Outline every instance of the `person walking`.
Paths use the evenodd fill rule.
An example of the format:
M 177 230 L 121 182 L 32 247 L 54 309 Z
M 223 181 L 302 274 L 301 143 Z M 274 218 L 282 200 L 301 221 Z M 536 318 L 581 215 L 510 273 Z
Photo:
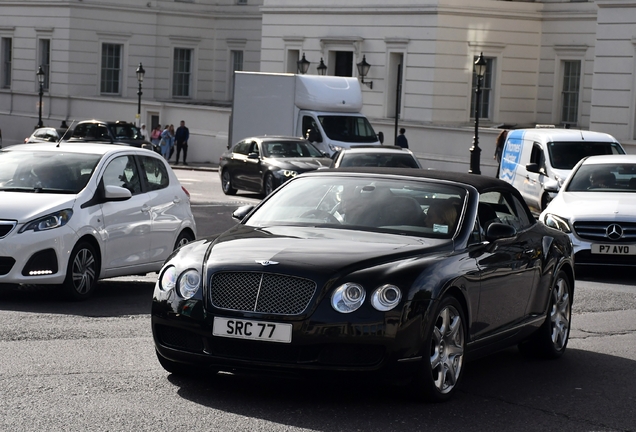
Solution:
M 159 125 L 158 123 L 152 131 L 150 135 L 151 142 L 156 145 L 160 145 L 161 134 L 162 132 L 160 123 Z
M 400 132 L 396 140 L 396 145 L 402 148 L 408 148 L 408 141 L 404 134 L 405 134 L 405 128 L 401 128 L 399 132 Z
M 179 165 L 180 154 L 183 150 L 183 164 L 188 165 L 186 161 L 187 159 L 187 152 L 189 136 L 189 129 L 185 126 L 185 122 L 183 119 L 177 129 L 175 134 L 176 146 L 176 160 L 175 164 Z
M 501 160 L 504 146 L 508 132 L 508 130 L 504 129 L 499 134 L 496 139 L 496 143 L 495 150 L 493 157 L 497 162 L 496 178 L 499 178 L 500 172 Z
M 173 144 L 174 137 L 170 132 L 170 126 L 166 125 L 164 130 L 161 133 L 160 143 L 161 155 L 167 160 L 169 160 L 170 150 Z
M 149 134 L 145 124 L 141 124 L 140 131 L 141 135 L 144 140 L 149 141 Z

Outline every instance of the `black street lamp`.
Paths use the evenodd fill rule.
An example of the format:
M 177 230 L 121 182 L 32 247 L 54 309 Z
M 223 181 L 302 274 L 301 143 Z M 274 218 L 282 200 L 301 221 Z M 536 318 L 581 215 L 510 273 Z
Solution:
M 321 58 L 319 65 L 317 68 L 318 73 L 322 76 L 326 75 L 327 70 L 327 66 L 325 64 L 323 60 L 323 58 Z
M 374 82 L 370 81 L 365 82 L 364 79 L 367 75 L 369 71 L 371 66 L 366 60 L 366 56 L 364 54 L 363 56 L 363 60 L 360 62 L 356 64 L 359 76 L 361 77 L 361 83 L 365 84 L 366 85 L 371 89 L 373 88 L 373 83 Z
M 141 61 L 136 71 L 137 78 L 139 86 L 137 94 L 138 96 L 138 103 L 137 116 L 138 126 L 140 126 L 141 106 L 142 87 L 142 83 L 144 78 L 145 71 L 143 67 Z
M 475 129 L 474 133 L 473 144 L 470 150 L 470 168 L 469 173 L 477 174 L 481 174 L 480 169 L 480 156 L 481 150 L 479 146 L 478 132 L 480 107 L 481 83 L 485 75 L 487 62 L 483 57 L 483 53 L 480 53 L 480 55 L 474 64 L 475 66 L 475 72 L 477 76 L 475 106 Z
M 37 128 L 43 127 L 42 114 L 42 109 L 43 101 L 42 103 L 43 93 L 43 88 L 45 77 L 45 73 L 41 65 L 36 72 L 37 79 L 39 84 L 39 108 L 38 121 Z
M 305 58 L 305 54 L 303 52 L 302 59 L 298 61 L 297 62 L 297 67 L 298 73 L 303 74 L 303 75 L 307 73 L 310 65 L 310 62 Z

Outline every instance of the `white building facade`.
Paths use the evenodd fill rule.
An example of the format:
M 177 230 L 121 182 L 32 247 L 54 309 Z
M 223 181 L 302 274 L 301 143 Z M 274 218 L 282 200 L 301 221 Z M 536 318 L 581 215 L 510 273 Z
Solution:
M 363 87 L 364 111 L 376 130 L 385 133 L 385 144 L 393 144 L 396 124 L 406 128 L 410 146 L 426 166 L 457 171 L 467 171 L 474 131 L 475 101 L 473 63 L 482 52 L 488 64 L 481 97 L 479 142 L 482 150 L 481 165 L 483 174 L 494 174 L 494 142 L 499 126 L 513 127 L 553 124 L 612 133 L 629 151 L 636 145 L 636 0 L 600 0 L 585 2 L 549 1 L 538 2 L 485 0 L 403 0 L 398 3 L 378 0 L 316 1 L 300 0 L 199 0 L 185 1 L 109 0 L 43 1 L 0 1 L 0 29 L 2 70 L 0 74 L 0 124 L 6 141 L 23 139 L 37 122 L 38 86 L 34 71 L 44 62 L 49 69 L 43 103 L 44 124 L 92 118 L 136 120 L 138 84 L 134 72 L 140 62 L 147 72 L 143 82 L 141 121 L 147 124 L 186 121 L 191 131 L 190 160 L 216 162 L 227 144 L 233 70 L 293 72 L 302 53 L 311 62 L 309 73 L 315 74 L 321 58 L 330 75 L 358 76 L 356 64 L 365 59 L 371 66 Z

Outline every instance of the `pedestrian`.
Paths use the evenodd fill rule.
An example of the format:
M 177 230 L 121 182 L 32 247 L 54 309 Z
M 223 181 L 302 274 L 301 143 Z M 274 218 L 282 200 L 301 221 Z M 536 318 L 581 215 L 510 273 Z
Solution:
M 162 132 L 160 123 L 159 125 L 158 123 L 152 131 L 150 135 L 151 142 L 156 145 L 160 145 L 161 134 Z
M 173 124 L 169 124 L 168 130 L 170 137 L 169 147 L 167 160 L 170 160 L 174 152 L 175 142 L 175 129 Z
M 396 140 L 396 145 L 402 148 L 408 148 L 408 141 L 404 134 L 405 134 L 405 128 L 401 128 L 399 132 L 400 132 Z
M 504 146 L 508 132 L 508 130 L 504 129 L 499 133 L 496 139 L 496 143 L 495 150 L 493 157 L 497 162 L 497 166 L 496 177 L 499 178 L 500 172 L 501 160 Z
M 185 122 L 186 121 L 182 120 L 179 127 L 177 128 L 175 136 L 176 144 L 176 163 L 178 165 L 181 151 L 183 151 L 183 161 L 184 165 L 188 165 L 186 161 L 187 157 L 187 152 L 189 136 L 189 129 L 185 126 Z
M 140 131 L 141 135 L 144 140 L 149 141 L 149 134 L 145 124 L 141 124 Z
M 173 137 L 170 132 L 170 126 L 166 125 L 164 130 L 161 133 L 161 137 L 159 143 L 162 156 L 167 160 L 169 160 L 170 150 L 173 144 Z
M 62 120 L 60 127 L 60 128 L 64 129 L 68 129 L 69 127 L 66 122 L 66 120 Z

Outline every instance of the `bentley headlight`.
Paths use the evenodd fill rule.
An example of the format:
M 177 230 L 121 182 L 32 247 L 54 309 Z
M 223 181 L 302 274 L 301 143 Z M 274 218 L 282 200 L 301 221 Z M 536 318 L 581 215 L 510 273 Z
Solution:
M 177 278 L 177 269 L 173 266 L 169 266 L 163 271 L 160 277 L 159 282 L 159 286 L 161 290 L 166 291 L 172 290 L 175 287 Z
M 366 295 L 364 288 L 360 285 L 353 283 L 345 283 L 336 289 L 332 295 L 331 300 L 332 307 L 337 311 L 343 313 L 351 313 L 358 309 L 364 302 Z
M 373 292 L 371 299 L 371 303 L 374 308 L 380 311 L 388 311 L 396 307 L 400 301 L 402 296 L 400 289 L 396 286 L 387 284 L 379 287 Z
M 189 269 L 180 276 L 178 283 L 179 292 L 184 299 L 190 299 L 195 295 L 198 290 L 201 279 L 199 272 L 193 269 Z
M 551 213 L 547 213 L 544 217 L 543 221 L 545 225 L 562 231 L 566 233 L 570 233 L 571 231 L 568 219 L 562 217 Z
M 19 231 L 20 233 L 31 230 L 35 232 L 48 230 L 58 228 L 66 225 L 74 213 L 71 209 L 65 209 L 34 220 L 25 224 Z

